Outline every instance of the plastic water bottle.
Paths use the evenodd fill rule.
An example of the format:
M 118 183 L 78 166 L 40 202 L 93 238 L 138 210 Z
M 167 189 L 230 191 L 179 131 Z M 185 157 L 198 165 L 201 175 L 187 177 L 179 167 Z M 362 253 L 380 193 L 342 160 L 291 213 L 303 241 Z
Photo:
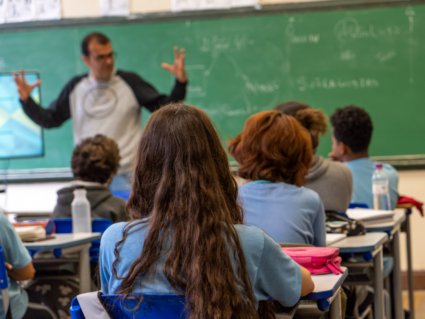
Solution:
M 87 198 L 87 193 L 83 186 L 77 186 L 73 193 L 74 195 L 74 199 L 71 205 L 72 219 L 73 233 L 92 233 L 91 222 L 91 213 L 90 204 Z
M 375 163 L 375 170 L 372 177 L 372 187 L 373 197 L 374 209 L 379 210 L 391 210 L 389 190 L 389 184 L 388 177 L 386 173 L 383 169 L 383 163 Z

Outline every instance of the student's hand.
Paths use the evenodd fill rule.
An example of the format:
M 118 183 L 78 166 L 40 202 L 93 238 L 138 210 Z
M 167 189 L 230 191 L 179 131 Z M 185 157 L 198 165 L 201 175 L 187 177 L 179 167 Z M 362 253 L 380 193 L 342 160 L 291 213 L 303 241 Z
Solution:
M 185 68 L 185 51 L 183 48 L 179 51 L 178 47 L 174 47 L 174 53 L 175 57 L 174 64 L 172 65 L 166 63 L 162 63 L 161 66 L 165 69 L 172 73 L 180 83 L 185 83 L 187 82 L 187 78 Z
M 331 160 L 335 161 L 339 161 L 338 157 L 336 156 L 334 152 L 330 152 L 328 155 L 331 159 Z
M 14 73 L 14 81 L 15 81 L 17 85 L 17 89 L 20 96 L 20 100 L 25 103 L 28 100 L 33 89 L 41 84 L 41 80 L 37 80 L 34 84 L 28 84 L 25 79 L 24 75 L 24 71 L 21 69 L 19 75 L 18 73 Z
M 13 266 L 6 262 L 5 261 L 5 265 L 6 269 L 8 272 L 12 270 L 13 268 Z

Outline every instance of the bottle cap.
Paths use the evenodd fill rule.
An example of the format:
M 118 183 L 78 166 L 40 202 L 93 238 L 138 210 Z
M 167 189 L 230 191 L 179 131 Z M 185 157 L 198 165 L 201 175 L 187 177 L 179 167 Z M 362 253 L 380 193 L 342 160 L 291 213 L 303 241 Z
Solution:
M 375 169 L 382 169 L 383 168 L 383 164 L 381 163 L 376 163 L 375 165 Z

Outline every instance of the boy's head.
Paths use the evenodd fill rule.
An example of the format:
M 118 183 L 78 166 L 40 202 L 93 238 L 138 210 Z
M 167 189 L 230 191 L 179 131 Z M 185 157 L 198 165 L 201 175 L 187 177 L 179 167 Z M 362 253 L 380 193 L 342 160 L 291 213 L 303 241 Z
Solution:
M 78 145 L 74 149 L 71 161 L 71 165 L 73 173 L 75 179 L 83 181 L 96 182 L 103 184 L 109 184 L 112 178 L 116 173 L 119 166 L 119 161 L 120 159 L 118 146 L 114 140 L 102 135 L 97 135 L 94 137 L 85 139 Z
M 330 119 L 333 127 L 332 132 L 332 151 L 331 156 L 334 160 L 347 161 L 368 156 L 368 149 L 371 139 L 373 129 L 373 125 L 370 116 L 364 109 L 354 106 L 348 106 L 346 107 L 337 109 Z

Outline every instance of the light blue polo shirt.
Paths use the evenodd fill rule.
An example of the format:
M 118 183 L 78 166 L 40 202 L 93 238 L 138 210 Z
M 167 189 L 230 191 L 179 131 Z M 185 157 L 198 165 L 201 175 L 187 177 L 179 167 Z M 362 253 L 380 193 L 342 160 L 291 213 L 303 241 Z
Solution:
M 245 225 L 235 225 L 238 234 L 240 239 L 246 262 L 248 272 L 256 299 L 256 308 L 260 300 L 266 300 L 271 297 L 279 301 L 282 305 L 290 307 L 296 304 L 300 298 L 301 292 L 301 271 L 299 265 L 282 252 L 280 246 L 276 243 L 259 228 Z M 110 226 L 102 236 L 99 261 L 102 290 L 104 294 L 114 294 L 122 281 L 114 279 L 112 272 L 112 265 L 115 260 L 114 249 L 116 243 L 122 239 L 123 229 L 127 223 L 121 222 Z M 119 248 L 119 262 L 116 268 L 118 277 L 125 277 L 132 263 L 141 255 L 145 238 L 149 229 L 149 224 L 143 224 L 134 227 L 129 233 L 127 238 Z M 153 274 L 138 277 L 133 288 L 133 293 L 158 294 L 175 294 L 174 290 L 163 274 L 162 268 L 168 254 L 160 257 L 158 261 L 153 267 Z M 233 259 L 233 254 L 229 251 L 235 271 L 238 267 Z
M 326 228 L 325 224 L 326 218 L 323 206 L 319 195 L 314 191 L 304 187 L 300 187 L 282 182 L 273 183 L 264 181 L 255 181 L 246 184 L 239 187 L 239 201 L 243 208 L 244 212 L 244 223 L 257 226 L 264 230 L 272 239 L 279 243 L 286 243 L 309 244 L 320 247 L 326 246 Z
M 3 250 L 5 262 L 9 263 L 15 268 L 22 268 L 26 266 L 31 262 L 31 258 L 27 250 L 23 245 L 21 240 L 17 234 L 14 228 L 4 215 L 0 212 L 0 245 Z M 25 315 L 28 305 L 28 296 L 25 290 L 20 287 L 16 282 L 8 278 L 8 290 L 13 319 L 20 319 Z M 0 318 L 5 318 L 4 308 L 2 295 L 0 293 Z
M 375 166 L 376 162 L 374 162 L 369 158 L 362 158 L 352 161 L 344 162 L 351 170 L 353 178 L 353 193 L 351 201 L 353 203 L 360 203 L 367 204 L 373 210 L 372 178 L 372 176 L 375 170 Z M 399 179 L 397 170 L 389 164 L 384 164 L 383 168 L 388 177 L 389 183 L 389 190 L 391 206 L 391 209 L 395 209 L 399 197 L 398 188 L 398 183 Z

